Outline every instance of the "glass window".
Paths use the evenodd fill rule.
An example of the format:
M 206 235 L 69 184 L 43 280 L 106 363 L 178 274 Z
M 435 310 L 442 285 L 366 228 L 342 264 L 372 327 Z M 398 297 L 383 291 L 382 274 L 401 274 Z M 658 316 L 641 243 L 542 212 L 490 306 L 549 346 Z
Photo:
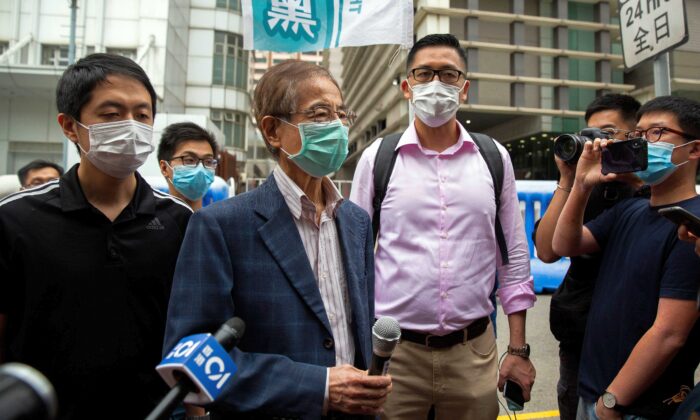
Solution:
M 106 53 L 114 54 L 123 56 L 135 61 L 137 57 L 136 50 L 137 49 L 115 48 L 106 48 Z
M 239 0 L 217 0 L 216 3 L 216 7 L 219 8 L 227 9 L 230 11 L 239 12 L 240 14 L 241 8 L 241 1 Z
M 7 50 L 9 47 L 9 42 L 5 41 L 0 41 L 0 55 L 7 51 Z
M 241 35 L 216 31 L 215 34 L 214 59 L 213 66 L 213 84 L 229 86 L 245 89 L 247 87 L 248 69 L 248 51 L 243 50 L 243 39 Z
M 42 44 L 41 46 L 42 58 L 41 63 L 42 65 L 61 66 L 68 66 L 68 49 L 69 49 L 67 45 L 52 45 Z
M 233 147 L 244 151 L 246 145 L 245 134 L 246 115 L 244 113 L 224 110 L 211 110 L 210 118 L 224 134 L 225 142 L 224 146 Z

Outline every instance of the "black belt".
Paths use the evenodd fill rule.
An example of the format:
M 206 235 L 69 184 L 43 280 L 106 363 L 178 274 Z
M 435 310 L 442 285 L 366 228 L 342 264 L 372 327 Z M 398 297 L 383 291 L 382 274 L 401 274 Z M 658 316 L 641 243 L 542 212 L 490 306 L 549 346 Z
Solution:
M 474 321 L 464 329 L 452 332 L 443 336 L 438 336 L 415 331 L 402 329 L 401 332 L 401 340 L 409 341 L 415 343 L 424 345 L 431 348 L 446 348 L 461 343 L 465 343 L 469 340 L 474 339 L 483 334 L 489 324 L 489 317 L 484 317 Z

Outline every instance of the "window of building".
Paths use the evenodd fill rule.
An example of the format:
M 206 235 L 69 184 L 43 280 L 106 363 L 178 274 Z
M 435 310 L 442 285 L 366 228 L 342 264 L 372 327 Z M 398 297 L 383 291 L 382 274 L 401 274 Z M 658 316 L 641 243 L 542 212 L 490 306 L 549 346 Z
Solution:
M 239 112 L 213 109 L 211 112 L 211 119 L 224 134 L 225 142 L 224 146 L 232 147 L 243 150 L 246 144 L 245 137 L 246 114 Z
M 243 39 L 241 35 L 230 33 L 215 31 L 215 37 L 213 75 L 213 84 L 229 86 L 246 89 L 247 85 L 248 69 L 248 51 L 243 50 Z
M 386 129 L 386 119 L 381 119 L 377 121 L 377 132 L 380 133 L 385 129 Z
M 61 66 L 67 66 L 69 63 L 68 57 L 68 53 L 69 47 L 66 45 L 53 45 L 41 44 L 41 50 L 42 58 L 41 63 L 42 65 Z
M 5 41 L 0 41 L 0 55 L 7 51 L 7 50 L 9 47 L 9 42 Z
M 241 8 L 241 0 L 217 0 L 216 5 L 217 9 L 218 8 L 228 9 L 230 11 L 239 12 L 240 14 Z
M 137 50 L 135 49 L 121 48 L 106 48 L 106 53 L 112 54 L 119 55 L 123 56 L 135 61 L 137 57 Z

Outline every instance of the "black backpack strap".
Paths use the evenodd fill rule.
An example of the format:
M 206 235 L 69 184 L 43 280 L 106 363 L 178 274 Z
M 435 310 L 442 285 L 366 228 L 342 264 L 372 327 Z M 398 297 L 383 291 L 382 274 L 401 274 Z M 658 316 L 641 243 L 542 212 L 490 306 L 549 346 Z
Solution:
M 390 177 L 398 154 L 396 147 L 403 133 L 393 133 L 381 139 L 375 140 L 381 142 L 375 158 L 373 174 L 374 176 L 374 192 L 372 225 L 375 244 L 380 226 L 380 218 L 381 206 L 386 194 Z
M 494 139 L 489 136 L 479 133 L 473 133 L 469 133 L 474 140 L 478 147 L 480 153 L 485 160 L 493 181 L 496 206 L 495 233 L 503 264 L 509 264 L 508 250 L 505 238 L 499 216 L 500 212 L 500 200 L 504 178 L 504 169 L 501 154 L 497 147 Z

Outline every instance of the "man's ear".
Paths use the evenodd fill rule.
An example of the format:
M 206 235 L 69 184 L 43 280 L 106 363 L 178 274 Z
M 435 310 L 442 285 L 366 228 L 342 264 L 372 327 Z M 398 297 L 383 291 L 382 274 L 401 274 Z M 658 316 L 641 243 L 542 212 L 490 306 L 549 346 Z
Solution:
M 69 139 L 72 142 L 78 144 L 78 138 L 77 134 L 79 126 L 78 125 L 74 118 L 64 113 L 59 113 L 57 118 L 59 125 L 60 125 L 65 137 Z
M 692 160 L 700 159 L 700 140 L 694 140 L 692 146 L 690 146 L 691 150 L 689 152 L 689 159 Z
M 400 86 L 403 93 L 405 99 L 410 99 L 411 97 L 411 92 L 407 79 L 405 79 L 401 82 Z
M 470 81 L 466 79 L 464 85 L 460 91 L 460 99 L 461 103 L 465 103 L 467 101 L 468 97 L 468 90 L 470 86 Z
M 168 169 L 169 169 L 166 162 L 164 160 L 160 160 L 159 163 L 159 165 L 161 173 L 166 179 L 169 178 L 169 174 Z
M 267 115 L 269 116 L 264 116 L 260 122 L 260 129 L 263 136 L 271 146 L 278 149 L 281 148 L 281 140 L 278 134 L 278 130 L 280 122 L 277 118 Z

